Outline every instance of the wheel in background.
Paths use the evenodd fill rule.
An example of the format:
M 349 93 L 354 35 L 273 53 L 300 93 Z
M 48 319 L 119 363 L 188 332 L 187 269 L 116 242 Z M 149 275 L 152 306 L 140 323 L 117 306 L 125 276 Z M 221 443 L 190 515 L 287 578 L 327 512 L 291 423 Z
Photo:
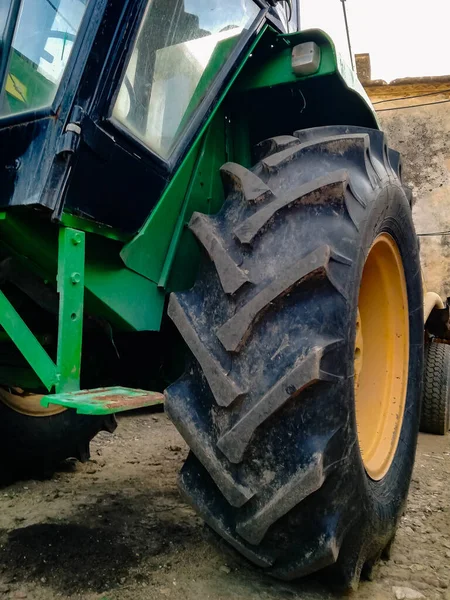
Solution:
M 427 433 L 441 435 L 445 435 L 448 431 L 450 427 L 450 348 L 447 344 L 431 342 L 427 346 L 425 352 L 424 383 L 424 387 L 420 431 Z

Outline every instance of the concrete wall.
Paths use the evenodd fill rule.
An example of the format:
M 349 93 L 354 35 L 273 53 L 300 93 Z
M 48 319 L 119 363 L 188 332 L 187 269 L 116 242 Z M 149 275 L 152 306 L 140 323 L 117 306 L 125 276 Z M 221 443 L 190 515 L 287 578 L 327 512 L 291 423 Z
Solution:
M 450 103 L 401 110 L 397 110 L 378 113 L 383 128 L 387 134 L 390 146 L 402 153 L 404 182 L 413 188 L 415 198 L 413 213 L 417 233 L 423 233 L 441 231 L 450 231 Z M 421 257 L 425 283 L 429 291 L 436 291 L 444 298 L 450 295 L 450 234 L 430 237 L 421 237 Z M 388 108 L 394 106 L 403 106 L 445 99 L 448 95 L 440 97 L 421 98 L 393 104 L 380 104 L 378 108 Z

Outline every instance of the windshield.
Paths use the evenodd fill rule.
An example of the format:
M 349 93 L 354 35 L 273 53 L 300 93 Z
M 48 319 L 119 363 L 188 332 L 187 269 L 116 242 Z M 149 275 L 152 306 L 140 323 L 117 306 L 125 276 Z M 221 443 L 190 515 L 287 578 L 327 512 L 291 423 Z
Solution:
M 13 40 L 7 73 L 0 99 L 0 116 L 8 115 L 36 109 L 50 105 L 54 98 L 72 49 L 88 0 L 22 0 L 21 8 Z
M 192 116 L 235 47 L 259 12 L 258 6 L 251 0 L 150 0 L 130 56 L 126 71 L 113 111 L 113 117 L 128 129 L 147 146 L 165 158 L 169 156 Z

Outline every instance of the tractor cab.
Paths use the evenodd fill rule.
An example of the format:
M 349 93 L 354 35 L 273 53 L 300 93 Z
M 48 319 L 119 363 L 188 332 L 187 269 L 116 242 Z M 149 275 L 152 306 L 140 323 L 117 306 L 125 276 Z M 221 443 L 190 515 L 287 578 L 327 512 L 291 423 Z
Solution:
M 286 19 L 287 10 L 259 0 L 231 0 L 227 2 L 192 0 L 167 0 L 120 2 L 99 0 L 13 0 L 0 8 L 0 207 L 31 205 L 48 207 L 53 219 L 59 220 L 63 211 L 118 229 L 129 235 L 137 231 L 156 202 L 209 110 L 212 100 L 235 68 L 238 59 L 270 10 L 272 22 L 281 30 L 293 26 L 295 15 L 291 10 L 291 26 Z
M 311 0 L 304 0 L 301 12 L 297 2 L 278 2 L 274 0 L 152 0 L 129 0 L 125 2 L 101 0 L 11 0 L 0 7 L 0 209 L 15 206 L 45 206 L 53 221 L 60 221 L 64 213 L 118 230 L 127 238 L 137 232 L 167 186 L 208 116 L 216 99 L 241 67 L 240 63 L 264 25 L 279 33 L 296 31 L 300 26 L 300 17 L 305 18 L 305 26 L 317 26 L 318 13 Z M 327 24 L 340 41 L 345 31 L 340 0 L 329 0 L 332 17 Z

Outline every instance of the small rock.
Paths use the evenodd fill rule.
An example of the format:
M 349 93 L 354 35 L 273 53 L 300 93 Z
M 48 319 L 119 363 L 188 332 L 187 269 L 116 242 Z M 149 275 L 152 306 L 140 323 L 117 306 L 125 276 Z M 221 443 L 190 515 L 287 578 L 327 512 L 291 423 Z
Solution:
M 423 571 L 425 569 L 424 565 L 418 564 L 413 564 L 410 566 L 410 570 L 413 572 Z
M 439 581 L 436 577 L 424 576 L 422 577 L 422 581 L 423 581 L 431 587 L 434 588 L 438 588 L 439 586 Z
M 45 584 L 47 582 L 47 578 L 46 577 L 42 577 L 41 576 L 40 581 Z
M 405 587 L 401 587 L 393 586 L 392 590 L 396 599 L 397 600 L 418 600 L 426 597 L 420 592 L 411 588 Z
M 171 451 L 174 452 L 178 452 L 182 450 L 181 446 L 177 445 L 171 445 L 167 448 Z
M 408 527 L 410 526 L 406 527 L 404 531 L 405 531 L 406 534 L 410 535 L 414 534 L 414 530 L 410 527 Z
M 170 596 L 171 594 L 171 590 L 168 588 L 160 588 L 159 592 L 163 595 L 166 596 Z
M 232 571 L 231 570 L 228 566 L 224 565 L 221 565 L 219 569 L 220 571 L 226 574 L 228 574 Z
M 158 422 L 159 419 L 157 418 L 159 417 L 153 416 L 152 415 L 152 419 L 154 422 Z
M 448 581 L 443 580 L 439 580 L 439 587 L 442 589 L 446 589 L 450 586 L 449 585 Z
M 27 593 L 23 591 L 17 590 L 19 591 L 14 592 L 12 596 L 15 599 L 22 600 L 27 598 Z

